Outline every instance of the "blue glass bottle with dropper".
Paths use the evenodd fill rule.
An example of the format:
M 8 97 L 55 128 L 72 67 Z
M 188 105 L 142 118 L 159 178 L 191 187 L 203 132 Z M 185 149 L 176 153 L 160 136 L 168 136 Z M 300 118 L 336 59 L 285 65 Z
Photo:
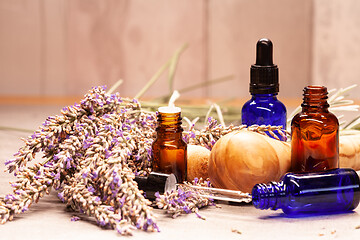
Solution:
M 315 172 L 289 173 L 285 175 L 280 182 L 272 182 L 269 184 L 258 184 L 253 187 L 252 192 L 252 197 L 253 205 L 259 209 L 270 209 L 274 210 L 281 209 L 286 214 L 297 217 L 306 215 L 335 213 L 351 211 L 358 206 L 360 199 L 360 188 L 359 177 L 353 169 L 345 168 L 339 168 L 326 171 Z
M 256 51 L 256 63 L 250 67 L 250 92 L 253 97 L 243 105 L 241 116 L 242 123 L 248 126 L 256 124 L 260 125 L 282 126 L 286 130 L 286 109 L 284 104 L 277 99 L 277 95 L 279 91 L 278 69 L 277 65 L 273 64 L 273 47 L 272 42 L 268 39 L 263 38 L 257 42 Z

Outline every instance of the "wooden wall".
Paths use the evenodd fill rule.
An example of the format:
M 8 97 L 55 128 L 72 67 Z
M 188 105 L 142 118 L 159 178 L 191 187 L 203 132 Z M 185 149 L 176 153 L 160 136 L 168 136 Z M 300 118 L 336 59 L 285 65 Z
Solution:
M 313 47 L 312 67 L 313 65 L 312 78 L 316 84 L 325 84 L 337 88 L 344 87 L 353 84 L 360 84 L 360 1 L 356 0 L 314 0 L 314 14 L 313 39 L 312 41 Z M 360 87 L 353 91 L 354 98 L 360 99 L 359 91 Z
M 124 84 L 118 89 L 123 96 L 133 97 L 171 55 L 184 43 L 189 43 L 188 47 L 181 56 L 175 78 L 175 88 L 180 89 L 193 84 L 228 75 L 233 75 L 235 80 L 188 93 L 184 97 L 248 98 L 249 66 L 255 62 L 255 45 L 258 38 L 269 37 L 274 43 L 274 60 L 280 69 L 280 96 L 286 98 L 298 98 L 302 93 L 302 88 L 311 83 L 320 83 L 332 87 L 345 87 L 359 80 L 360 70 L 357 65 L 360 61 L 360 47 L 357 43 L 359 38 L 360 4 L 355 0 L 252 0 L 181 0 L 0 0 L 0 96 L 81 96 L 94 85 L 112 85 L 119 79 L 124 79 Z M 165 74 L 147 93 L 147 97 L 159 96 L 169 92 Z

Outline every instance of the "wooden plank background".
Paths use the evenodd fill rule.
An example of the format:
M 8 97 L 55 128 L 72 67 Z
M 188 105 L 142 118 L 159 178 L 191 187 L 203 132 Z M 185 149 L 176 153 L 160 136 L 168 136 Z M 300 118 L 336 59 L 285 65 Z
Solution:
M 360 3 L 355 0 L 255 0 L 251 1 L 245 0 L 181 0 L 106 0 L 102 1 L 88 0 L 0 0 L 0 97 L 9 96 L 32 96 L 37 97 L 80 96 L 93 86 L 114 84 L 118 79 L 124 79 L 124 84 L 118 89 L 123 96 L 133 97 L 152 76 L 182 44 L 189 43 L 188 47 L 181 56 L 175 76 L 175 88 L 180 89 L 193 84 L 228 75 L 234 75 L 234 80 L 187 93 L 183 97 L 206 98 L 248 98 L 249 72 L 250 65 L 255 62 L 255 45 L 258 38 L 267 37 L 273 40 L 274 48 L 274 62 L 280 67 L 280 98 L 300 98 L 304 86 L 312 83 L 323 84 L 329 87 L 345 87 L 357 82 L 360 77 L 360 47 L 358 43 L 360 36 Z M 156 97 L 168 93 L 167 76 L 165 73 L 144 97 Z M 360 98 L 354 91 L 353 98 Z

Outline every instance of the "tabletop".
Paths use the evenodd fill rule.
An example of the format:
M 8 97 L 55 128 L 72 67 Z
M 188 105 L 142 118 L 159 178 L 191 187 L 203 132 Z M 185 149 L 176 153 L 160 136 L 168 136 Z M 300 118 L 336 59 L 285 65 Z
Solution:
M 163 210 L 153 209 L 157 216 L 157 222 L 161 231 L 148 233 L 140 230 L 133 231 L 133 236 L 126 239 L 242 239 L 262 239 L 266 238 L 277 239 L 358 239 L 360 235 L 360 207 L 349 213 L 330 215 L 296 218 L 289 218 L 280 211 L 262 210 L 255 209 L 251 204 L 231 204 L 223 202 L 216 205 L 200 209 L 200 213 L 206 220 L 200 219 L 194 214 L 182 215 L 174 219 Z M 121 237 L 116 231 L 103 229 L 97 225 L 94 219 L 70 210 L 58 199 L 54 189 L 50 194 L 40 199 L 39 203 L 32 205 L 27 212 L 16 216 L 14 220 L 0 226 L 0 239 L 117 239 Z M 26 129 L 36 129 L 45 120 L 47 116 L 59 114 L 61 106 L 53 105 L 18 105 L 14 106 L 0 105 L 0 126 L 16 127 Z M 11 192 L 9 182 L 16 178 L 5 171 L 4 161 L 12 157 L 22 144 L 21 137 L 25 137 L 31 133 L 12 130 L 0 130 L 0 196 Z M 73 216 L 80 217 L 79 221 L 70 221 Z

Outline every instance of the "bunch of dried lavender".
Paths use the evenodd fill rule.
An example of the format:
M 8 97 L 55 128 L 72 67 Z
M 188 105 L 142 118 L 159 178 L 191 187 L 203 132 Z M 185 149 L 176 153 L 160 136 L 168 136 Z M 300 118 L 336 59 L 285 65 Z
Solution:
M 183 138 L 186 143 L 196 145 L 200 145 L 205 147 L 211 150 L 214 144 L 223 136 L 231 132 L 244 129 L 245 130 L 257 132 L 266 136 L 268 136 L 267 134 L 279 140 L 279 137 L 275 133 L 275 132 L 279 134 L 285 141 L 289 133 L 283 130 L 281 126 L 272 126 L 268 125 L 268 126 L 263 125 L 259 126 L 258 125 L 254 125 L 247 127 L 246 125 L 242 125 L 236 126 L 232 125 L 226 126 L 221 124 L 217 124 L 217 120 L 213 118 L 209 117 L 206 125 L 203 129 L 199 130 L 195 129 L 195 123 L 190 126 L 188 131 L 184 131 Z
M 58 195 L 63 201 L 84 213 L 95 217 L 100 225 L 115 228 L 120 234 L 131 234 L 130 229 L 135 228 L 154 231 L 158 229 L 148 200 L 144 198 L 133 179 L 135 174 L 146 174 L 150 167 L 151 145 L 155 135 L 154 125 L 156 120 L 154 114 L 142 112 L 139 103 L 135 100 L 121 98 L 116 94 L 106 94 L 103 87 L 96 87 L 91 90 L 79 104 L 64 108 L 61 116 L 49 117 L 39 129 L 31 136 L 25 140 L 25 145 L 15 154 L 15 158 L 6 161 L 7 168 L 17 176 L 17 181 L 12 183 L 13 193 L 0 198 L 0 209 L 1 223 L 11 220 L 15 214 L 26 211 L 31 204 L 38 201 L 45 193 L 49 193 L 52 187 L 60 191 Z M 38 152 L 43 152 L 44 163 L 27 166 L 29 162 L 33 160 Z
M 156 204 L 159 208 L 167 210 L 167 213 L 171 214 L 174 219 L 181 214 L 184 213 L 188 214 L 194 212 L 200 219 L 206 219 L 199 214 L 199 208 L 210 205 L 214 205 L 213 200 L 209 198 L 203 196 L 203 190 L 196 190 L 190 187 L 190 185 L 200 186 L 205 187 L 210 187 L 210 181 L 204 181 L 200 179 L 195 178 L 192 184 L 186 182 L 178 187 L 177 190 L 173 190 L 169 192 L 166 192 L 162 195 L 156 192 Z

